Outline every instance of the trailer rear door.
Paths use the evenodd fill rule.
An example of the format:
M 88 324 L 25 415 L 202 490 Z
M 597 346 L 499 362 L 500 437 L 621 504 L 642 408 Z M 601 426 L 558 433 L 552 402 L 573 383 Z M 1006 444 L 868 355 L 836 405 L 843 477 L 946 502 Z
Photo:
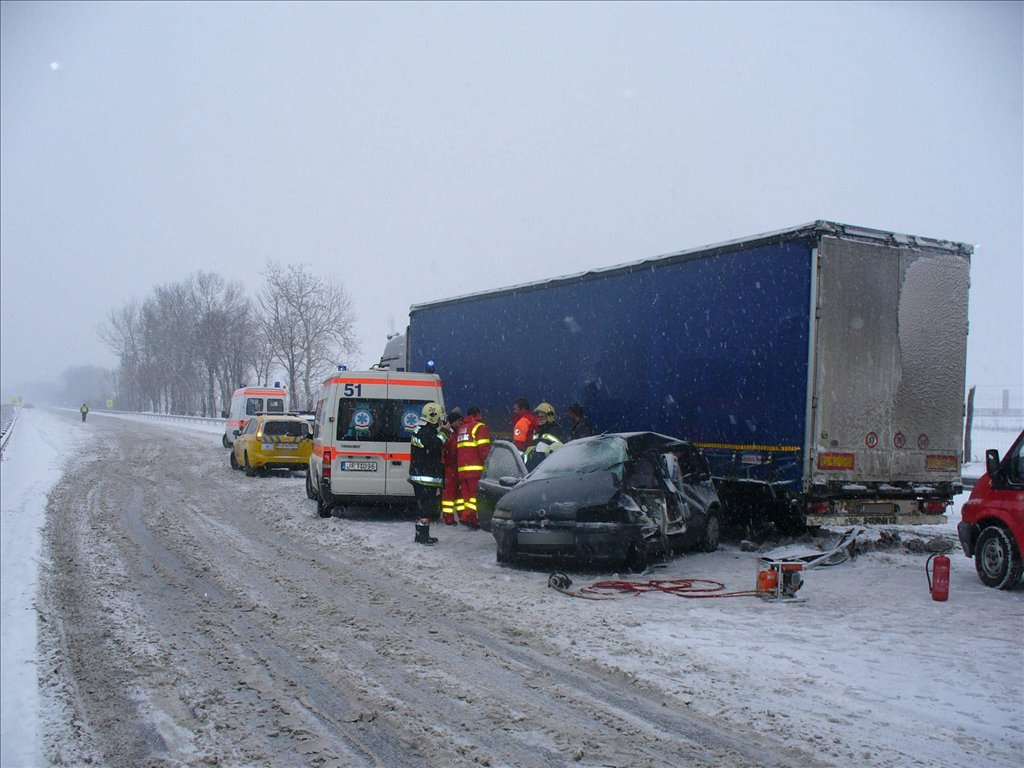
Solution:
M 965 377 L 969 257 L 956 248 L 923 248 L 896 242 L 869 242 L 826 236 L 819 243 L 813 377 L 810 390 L 813 394 L 807 477 L 819 482 L 863 484 L 872 489 L 893 482 L 930 485 L 959 477 L 963 422 L 963 389 Z

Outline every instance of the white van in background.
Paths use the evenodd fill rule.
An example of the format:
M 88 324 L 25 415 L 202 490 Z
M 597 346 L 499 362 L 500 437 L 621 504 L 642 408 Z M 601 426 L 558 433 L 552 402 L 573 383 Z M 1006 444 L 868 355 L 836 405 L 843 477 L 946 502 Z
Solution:
M 222 441 L 225 448 L 232 448 L 235 434 L 242 431 L 251 417 L 259 413 L 287 413 L 289 409 L 289 397 L 287 389 L 281 386 L 279 382 L 275 382 L 275 387 L 240 387 L 233 393 L 229 409 L 224 415 L 226 419 L 224 435 Z
M 307 497 L 317 500 L 318 516 L 328 517 L 334 507 L 355 504 L 410 505 L 413 500 L 413 490 L 408 481 L 411 435 L 419 420 L 424 405 L 432 401 L 444 406 L 440 377 L 435 374 L 402 372 L 376 369 L 368 371 L 340 371 L 324 381 L 317 405 L 313 434 L 313 448 L 306 480 Z

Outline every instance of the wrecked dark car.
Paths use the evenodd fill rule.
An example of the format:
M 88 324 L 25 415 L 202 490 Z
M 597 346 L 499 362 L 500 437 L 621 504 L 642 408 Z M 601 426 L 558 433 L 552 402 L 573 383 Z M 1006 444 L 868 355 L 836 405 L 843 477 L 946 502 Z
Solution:
M 607 434 L 573 441 L 559 448 L 528 475 L 512 444 L 495 440 L 478 492 L 480 507 L 494 513 L 489 521 L 499 563 L 512 563 L 522 558 L 564 559 L 589 565 L 623 566 L 636 572 L 645 569 L 650 558 L 688 547 L 711 552 L 718 547 L 721 507 L 706 460 L 695 447 L 681 440 L 651 432 Z

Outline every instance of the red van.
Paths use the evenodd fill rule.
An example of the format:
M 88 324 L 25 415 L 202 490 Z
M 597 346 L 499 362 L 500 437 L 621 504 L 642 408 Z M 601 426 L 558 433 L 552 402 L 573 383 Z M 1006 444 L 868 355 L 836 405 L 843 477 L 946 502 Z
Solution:
M 957 528 L 962 547 L 967 557 L 974 557 L 977 572 L 984 585 L 1000 589 L 1012 589 L 1024 574 L 1024 564 L 1021 553 L 1024 548 L 1024 455 L 1024 431 L 1001 461 L 997 449 L 986 450 L 986 474 L 979 479 L 966 503 L 962 506 L 962 519 Z

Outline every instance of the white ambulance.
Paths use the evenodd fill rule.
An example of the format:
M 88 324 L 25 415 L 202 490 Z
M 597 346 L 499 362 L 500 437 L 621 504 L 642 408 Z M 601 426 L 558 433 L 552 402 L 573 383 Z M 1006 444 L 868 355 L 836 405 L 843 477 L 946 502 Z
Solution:
M 307 497 L 316 500 L 319 517 L 329 517 L 333 508 L 351 504 L 382 505 L 410 505 L 413 500 L 413 489 L 408 480 L 411 435 L 419 420 L 423 406 L 432 401 L 444 406 L 440 377 L 435 374 L 376 369 L 368 371 L 340 371 L 324 381 L 317 405 L 313 436 L 313 448 L 306 479 Z
M 236 434 L 243 430 L 251 417 L 259 413 L 287 413 L 289 409 L 289 398 L 287 389 L 280 386 L 280 382 L 275 382 L 275 387 L 249 387 L 243 386 L 235 390 L 232 396 L 229 410 L 224 415 L 226 419 L 222 442 L 225 448 L 231 448 Z

